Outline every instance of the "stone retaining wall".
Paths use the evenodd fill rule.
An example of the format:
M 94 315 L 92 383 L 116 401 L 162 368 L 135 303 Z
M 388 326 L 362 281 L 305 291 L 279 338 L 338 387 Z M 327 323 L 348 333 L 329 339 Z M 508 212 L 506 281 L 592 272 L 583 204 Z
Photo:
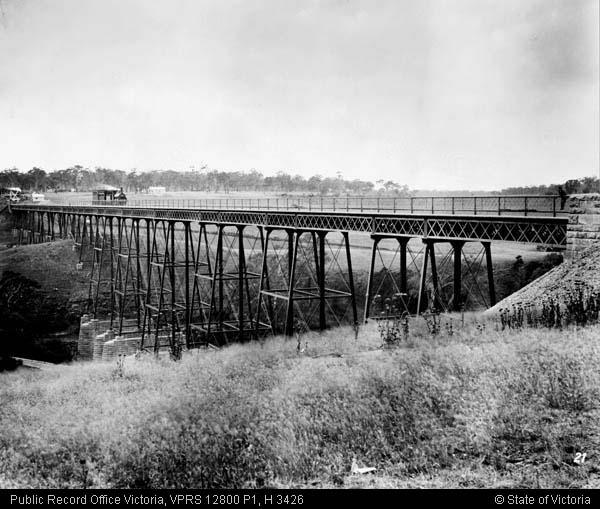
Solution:
M 572 255 L 596 243 L 600 243 L 600 194 L 594 193 L 592 194 L 585 194 L 571 195 L 566 204 L 566 209 L 569 214 L 569 222 L 567 232 L 567 255 Z

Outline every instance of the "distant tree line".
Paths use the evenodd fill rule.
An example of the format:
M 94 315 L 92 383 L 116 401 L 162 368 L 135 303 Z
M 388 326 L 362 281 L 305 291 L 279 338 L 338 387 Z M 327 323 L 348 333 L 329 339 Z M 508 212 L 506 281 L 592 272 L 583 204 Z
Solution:
M 544 185 L 523 187 L 511 187 L 502 190 L 502 194 L 554 195 L 558 194 L 558 188 L 560 185 L 567 194 L 592 193 L 596 193 L 600 192 L 600 179 L 596 177 L 586 177 L 578 179 L 571 179 L 561 184 Z
M 569 180 L 564 183 L 523 187 L 512 187 L 496 192 L 453 191 L 449 192 L 433 191 L 411 191 L 406 185 L 402 185 L 390 180 L 379 180 L 375 183 L 369 181 L 344 179 L 339 171 L 335 178 L 316 175 L 309 178 L 280 171 L 274 176 L 265 176 L 258 171 L 252 170 L 248 172 L 215 170 L 204 167 L 199 170 L 180 171 L 168 170 L 159 170 L 146 172 L 115 170 L 104 168 L 91 169 L 76 165 L 70 168 L 47 172 L 40 168 L 35 167 L 25 173 L 15 168 L 0 171 L 0 187 L 19 187 L 23 190 L 40 192 L 55 191 L 90 191 L 102 184 L 122 188 L 127 192 L 141 192 L 152 186 L 162 186 L 168 191 L 234 192 L 240 191 L 325 194 L 340 195 L 365 195 L 381 193 L 397 196 L 423 195 L 436 196 L 465 194 L 463 195 L 517 195 L 522 194 L 537 195 L 541 194 L 558 195 L 558 187 L 562 186 L 566 194 L 600 192 L 600 180 L 596 177 L 587 177 Z
M 0 171 L 0 187 L 19 187 L 24 190 L 43 192 L 51 190 L 56 191 L 89 191 L 102 184 L 121 187 L 128 192 L 139 192 L 152 186 L 163 186 L 168 191 L 187 191 L 228 192 L 245 191 L 306 192 L 318 194 L 372 194 L 376 185 L 372 182 L 359 180 L 346 180 L 339 174 L 334 178 L 317 175 L 308 178 L 279 171 L 275 176 L 266 176 L 255 170 L 247 172 L 235 171 L 223 171 L 207 169 L 184 171 L 163 170 L 146 172 L 115 170 L 103 168 L 88 169 L 78 165 L 65 169 L 48 172 L 36 167 L 26 172 L 22 172 L 15 168 Z M 397 194 L 408 193 L 408 188 L 391 181 L 381 182 L 382 191 Z
M 570 179 L 565 182 L 557 184 L 530 186 L 518 186 L 505 188 L 500 191 L 468 190 L 438 191 L 440 190 L 415 190 L 410 193 L 415 196 L 433 196 L 437 197 L 450 196 L 487 196 L 510 195 L 559 195 L 559 186 L 568 194 L 591 193 L 600 193 L 600 179 L 596 177 L 586 177 L 578 179 Z

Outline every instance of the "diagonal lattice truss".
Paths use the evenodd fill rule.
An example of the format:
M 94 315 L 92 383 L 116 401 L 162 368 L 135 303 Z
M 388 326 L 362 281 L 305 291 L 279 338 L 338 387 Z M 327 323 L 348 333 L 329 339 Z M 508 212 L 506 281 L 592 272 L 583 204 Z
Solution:
M 111 326 L 117 330 L 119 336 L 131 334 L 137 335 L 141 328 L 144 309 L 144 300 L 147 289 L 146 276 L 147 261 L 149 256 L 146 243 L 144 243 L 145 235 L 148 230 L 147 225 L 136 219 L 119 218 L 117 222 L 112 246 L 114 267 L 113 274 L 113 286 L 114 298 L 111 310 Z
M 429 310 L 448 312 L 466 308 L 473 309 L 487 307 L 495 302 L 490 248 L 489 244 L 423 240 L 417 238 L 374 236 L 373 241 L 371 267 L 366 296 L 364 319 L 407 313 L 416 314 Z
M 189 270 L 190 224 L 171 221 L 152 221 L 148 223 L 147 239 L 148 237 L 145 297 L 140 346 L 142 350 L 152 349 L 155 353 L 167 346 L 173 356 L 178 357 L 186 338 L 189 304 L 189 287 L 190 275 Z
M 523 221 L 507 222 L 485 219 L 454 220 L 450 218 L 432 218 L 427 221 L 426 238 L 461 240 L 498 240 L 527 243 L 533 243 L 541 245 L 566 245 L 566 225 L 562 228 L 557 228 L 555 224 L 546 222 L 529 222 Z
M 79 254 L 79 260 L 82 265 L 90 265 L 90 275 L 88 291 L 88 309 L 93 315 L 104 314 L 107 310 L 112 308 L 114 301 L 113 284 L 114 272 L 114 262 L 112 246 L 114 241 L 113 218 L 104 216 L 92 216 L 84 218 L 82 229 L 82 241 Z
M 209 222 L 216 224 L 235 224 L 271 227 L 335 231 L 357 231 L 378 234 L 417 236 L 425 238 L 459 239 L 469 241 L 503 241 L 533 243 L 550 246 L 566 246 L 567 217 L 480 215 L 398 214 L 349 213 L 260 211 L 228 210 L 205 210 L 166 208 L 118 207 L 49 205 L 18 205 L 14 207 L 16 212 L 51 212 L 65 214 L 88 214 L 164 220 Z
M 193 277 L 191 297 L 188 342 L 190 347 L 202 344 L 225 344 L 234 339 L 240 341 L 255 338 L 271 330 L 270 324 L 258 321 L 256 317 L 259 272 L 263 241 L 262 229 L 252 226 L 199 223 L 192 230 L 192 255 Z
M 416 239 L 404 236 L 393 237 L 379 236 L 371 236 L 373 240 L 368 284 L 365 298 L 364 319 L 390 314 L 415 313 L 419 295 L 413 289 L 418 288 L 421 268 L 425 249 L 423 244 Z
M 345 323 L 357 324 L 357 312 L 348 233 L 342 232 L 311 231 L 295 229 L 284 230 L 267 228 L 264 235 L 264 244 L 259 291 L 259 317 L 265 316 L 273 331 L 287 334 L 302 333 L 315 328 L 322 330 L 331 324 L 339 325 Z

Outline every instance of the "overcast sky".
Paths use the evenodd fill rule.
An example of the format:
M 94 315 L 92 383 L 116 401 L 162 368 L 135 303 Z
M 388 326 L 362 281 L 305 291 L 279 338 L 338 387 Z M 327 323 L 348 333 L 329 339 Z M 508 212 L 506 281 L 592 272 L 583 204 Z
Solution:
M 186 169 L 204 164 L 220 170 L 258 170 L 268 175 L 283 170 L 308 176 L 315 174 L 372 180 L 391 179 L 414 188 L 487 189 L 555 182 L 599 173 L 599 0 L 261 0 L 186 0 L 0 0 L 0 168 L 40 166 L 49 171 L 77 164 L 125 169 Z

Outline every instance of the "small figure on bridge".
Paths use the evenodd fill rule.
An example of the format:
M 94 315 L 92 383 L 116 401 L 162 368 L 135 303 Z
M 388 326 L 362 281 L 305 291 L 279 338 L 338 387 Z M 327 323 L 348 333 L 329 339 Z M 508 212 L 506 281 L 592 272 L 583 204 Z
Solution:
M 559 186 L 558 188 L 558 192 L 560 197 L 560 210 L 564 210 L 564 206 L 568 197 L 567 193 L 566 193 L 562 187 L 563 186 Z

